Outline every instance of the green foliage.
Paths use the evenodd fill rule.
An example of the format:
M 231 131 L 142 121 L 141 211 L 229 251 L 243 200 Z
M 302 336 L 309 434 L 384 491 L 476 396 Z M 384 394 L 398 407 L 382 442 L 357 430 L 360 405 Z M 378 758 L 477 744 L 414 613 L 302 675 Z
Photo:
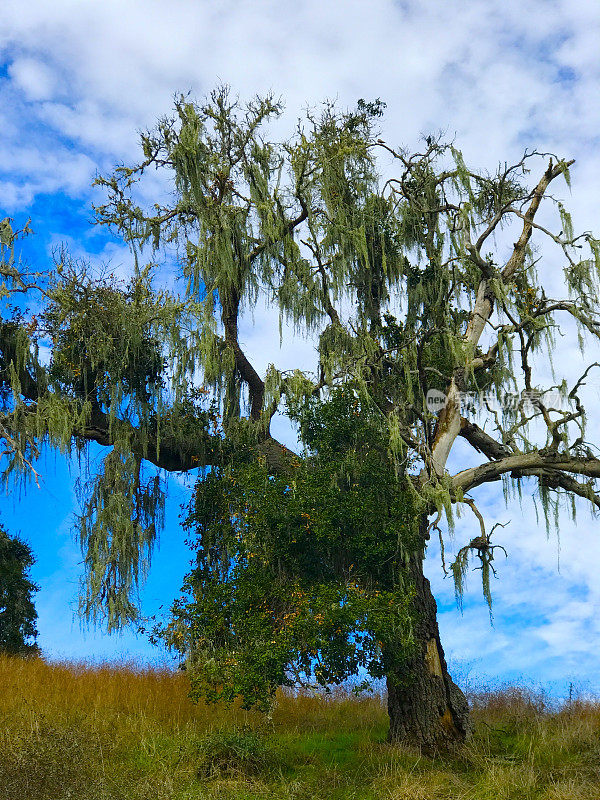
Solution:
M 28 578 L 28 571 L 35 561 L 31 548 L 17 537 L 11 537 L 0 525 L 0 650 L 10 654 L 29 655 L 38 653 L 39 649 L 36 643 L 37 631 L 36 624 L 37 616 L 32 595 L 40 588 Z
M 186 581 L 187 595 L 173 608 L 174 620 L 163 634 L 169 644 L 189 658 L 194 696 L 230 702 L 239 694 L 246 706 L 268 707 L 278 685 L 312 684 L 327 686 L 340 683 L 363 667 L 375 678 L 385 675 L 384 651 L 394 650 L 400 660 L 412 647 L 411 586 L 406 577 L 407 558 L 424 546 L 418 531 L 419 512 L 415 494 L 404 474 L 397 475 L 388 450 L 388 434 L 379 412 L 364 406 L 353 389 L 336 389 L 327 402 L 312 401 L 292 413 L 299 423 L 307 452 L 292 463 L 287 476 L 273 475 L 252 451 L 205 473 L 198 483 L 188 525 L 196 539 L 197 565 Z
M 149 287 L 139 280 L 133 281 L 126 288 L 120 288 L 113 278 L 95 281 L 88 279 L 85 273 L 73 266 L 61 269 L 60 277 L 52 291 L 52 301 L 45 312 L 43 322 L 53 345 L 49 376 L 64 392 L 83 399 L 90 397 L 103 406 L 117 409 L 126 401 L 140 408 L 152 398 L 163 385 L 164 357 L 156 330 L 158 319 L 167 317 L 166 298 L 152 296 Z
M 104 613 L 109 632 L 137 618 L 137 605 L 131 602 L 131 592 L 146 575 L 153 546 L 164 515 L 164 496 L 158 474 L 144 482 L 140 463 L 129 451 L 123 452 L 116 447 L 105 457 L 102 469 L 85 500 L 83 511 L 78 520 L 80 544 L 85 555 L 85 570 L 80 601 L 83 616 L 95 621 L 100 613 Z
M 256 730 L 248 727 L 209 731 L 197 741 L 198 761 L 199 759 L 198 776 L 202 780 L 226 777 L 252 777 L 258 775 L 266 776 L 279 772 L 284 765 L 281 754 L 275 743 Z
M 37 275 L 28 275 L 26 270 L 19 260 L 15 250 L 15 245 L 22 239 L 32 233 L 29 220 L 25 223 L 24 227 L 20 230 L 14 228 L 12 219 L 8 217 L 0 220 L 0 276 L 2 280 L 0 287 L 0 301 L 9 298 L 15 292 L 25 292 L 28 288 L 28 279 L 40 277 Z
M 368 149 L 372 120 L 381 113 L 381 103 L 364 103 L 355 111 L 340 113 L 327 104 L 320 117 L 309 116 L 292 141 L 275 143 L 267 140 L 263 131 L 268 121 L 281 113 L 282 107 L 272 97 L 256 98 L 244 107 L 225 89 L 214 91 L 206 104 L 196 104 L 183 97 L 176 100 L 175 117 L 161 120 L 155 130 L 141 136 L 145 159 L 138 166 L 118 168 L 112 177 L 97 180 L 108 192 L 108 202 L 96 209 L 99 221 L 112 227 L 137 247 L 177 243 L 189 298 L 197 300 L 199 330 L 194 355 L 206 383 L 224 403 L 223 418 L 226 423 L 244 414 L 242 391 L 244 383 L 232 327 L 240 312 L 253 306 L 260 295 L 270 297 L 278 304 L 282 319 L 289 319 L 299 328 L 318 329 L 326 312 L 324 294 L 343 295 L 349 284 L 348 269 L 353 271 L 360 297 L 373 296 L 378 303 L 385 291 L 382 269 L 392 276 L 397 272 L 398 244 L 393 238 L 393 213 L 389 202 L 375 196 L 373 161 Z M 150 164 L 169 171 L 176 190 L 176 202 L 147 211 L 137 206 L 131 197 L 136 183 L 143 180 Z M 326 290 L 321 272 L 314 270 L 306 254 L 311 252 L 330 273 Z M 372 259 L 377 281 L 361 273 L 361 263 L 368 273 Z M 389 227 L 380 229 L 380 219 L 387 218 Z M 257 391 L 249 387 L 250 402 Z
M 203 522 L 232 573 L 246 563 L 250 545 L 235 536 L 249 501 L 263 494 L 270 518 L 252 517 L 272 565 L 271 525 L 291 531 L 315 505 L 319 531 L 333 530 L 335 512 L 357 528 L 345 536 L 357 569 L 373 544 L 367 514 L 384 523 L 363 473 L 357 489 L 346 481 L 360 466 L 355 445 L 347 441 L 343 453 L 311 441 L 310 398 L 327 398 L 335 387 L 353 385 L 362 410 L 380 425 L 376 446 L 363 463 L 381 482 L 391 469 L 395 487 L 424 513 L 442 509 L 452 525 L 452 505 L 463 498 L 434 456 L 441 420 L 426 404 L 429 390 L 447 391 L 452 382 L 461 391 L 536 390 L 531 360 L 550 362 L 561 313 L 571 315 L 581 336 L 600 336 L 597 319 L 600 242 L 589 233 L 577 236 L 567 209 L 543 186 L 544 203 L 555 206 L 557 233 L 527 221 L 540 197 L 527 177 L 536 158 L 543 159 L 543 177 L 569 175 L 567 162 L 534 152 L 491 173 L 469 167 L 457 149 L 429 136 L 416 153 L 394 149 L 378 138 L 376 127 L 385 105 L 361 100 L 354 109 L 339 110 L 331 102 L 307 112 L 288 141 L 273 140 L 268 126 L 282 114 L 282 104 L 270 95 L 243 104 L 222 86 L 201 103 L 178 96 L 173 113 L 141 136 L 141 160 L 96 181 L 107 197 L 96 209 L 97 222 L 123 237 L 133 251 L 133 270 L 128 283 L 97 275 L 62 254 L 51 281 L 29 273 L 14 254 L 20 233 L 7 218 L 0 223 L 0 295 L 6 302 L 0 329 L 0 436 L 6 443 L 4 476 L 37 476 L 34 464 L 44 443 L 68 453 L 90 440 L 115 448 L 83 499 L 82 543 L 87 574 L 83 611 L 116 627 L 134 617 L 134 594 L 160 523 L 161 497 L 139 477 L 140 462 L 147 459 L 171 471 L 210 467 L 199 488 L 229 522 Z M 526 414 L 520 406 L 495 413 L 498 443 L 517 455 L 549 448 L 571 459 L 585 452 L 585 409 L 577 396 L 578 386 L 561 389 L 570 411 Z M 285 323 L 317 344 L 315 370 L 270 368 L 259 376 L 240 338 L 245 316 L 263 302 L 279 310 L 280 336 Z M 288 418 L 300 418 L 309 451 L 290 475 L 279 445 L 270 438 L 270 422 L 285 402 Z M 547 235 L 566 260 L 566 299 L 550 300 L 536 271 L 537 240 Z M 363 597 L 348 594 L 349 575 L 340 570 L 334 574 L 309 574 L 313 587 L 328 585 L 325 602 L 344 610 L 343 632 L 367 612 Z M 8 302 L 14 294 L 44 291 L 39 315 L 20 314 Z M 474 305 L 484 297 L 494 310 L 480 337 L 472 338 Z M 488 252 L 497 230 L 515 233 L 509 272 L 504 252 Z M 157 289 L 154 263 L 175 263 L 174 292 Z M 148 204 L 146 180 L 157 169 L 172 189 Z M 307 577 L 307 563 L 291 559 L 291 550 L 283 559 L 287 582 Z M 559 486 L 536 472 L 542 503 L 547 511 Z M 288 641 L 268 669 L 268 685 L 287 668 Z M 393 160 L 392 178 L 382 181 L 375 156 L 380 146 Z M 344 673 L 344 649 L 330 657 L 332 676 Z M 341 548 L 333 533 L 321 534 L 325 554 Z M 40 364 L 39 344 L 52 349 L 49 367 Z M 238 591 L 224 566 L 222 590 Z M 320 589 L 311 589 L 307 607 L 319 606 Z M 571 483 L 575 493 L 594 501 L 585 486 Z M 388 497 L 382 504 L 392 521 L 397 511 Z M 383 581 L 366 567 L 361 580 Z M 342 422 L 329 418 L 319 435 Z M 382 537 L 383 560 L 389 556 L 387 534 Z M 546 441 L 536 439 L 542 422 Z M 303 542 L 305 555 L 317 546 Z M 318 502 L 326 496 L 331 512 Z

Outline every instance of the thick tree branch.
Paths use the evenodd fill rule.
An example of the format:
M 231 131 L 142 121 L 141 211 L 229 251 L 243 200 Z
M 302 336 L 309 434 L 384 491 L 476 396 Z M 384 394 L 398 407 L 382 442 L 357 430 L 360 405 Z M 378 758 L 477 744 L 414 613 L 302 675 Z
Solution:
M 497 460 L 508 457 L 514 454 L 510 447 L 504 444 L 499 442 L 484 431 L 478 426 L 465 418 L 461 418 L 461 427 L 459 435 L 467 440 L 477 451 L 482 453 L 491 460 Z
M 308 215 L 308 209 L 304 201 L 301 197 L 300 200 L 301 210 L 297 217 L 287 222 L 285 226 L 285 235 L 290 236 L 299 225 L 307 219 Z M 249 261 L 252 262 L 268 248 L 273 243 L 265 241 L 255 247 L 249 255 Z
M 248 386 L 250 398 L 250 418 L 256 422 L 260 417 L 263 405 L 264 391 L 264 383 L 244 353 L 239 343 L 238 336 L 238 320 L 240 299 L 238 291 L 233 287 L 229 287 L 228 291 L 223 293 L 222 301 L 222 318 L 225 334 L 225 341 L 232 349 L 235 360 L 235 365 L 241 377 Z
M 437 474 L 442 476 L 452 446 L 460 432 L 460 401 L 461 381 L 467 363 L 455 371 L 447 393 L 447 403 L 440 413 L 432 450 L 432 463 Z M 518 240 L 514 245 L 513 253 L 501 273 L 504 282 L 508 283 L 524 264 L 526 250 L 533 228 L 533 221 L 550 182 L 564 172 L 565 164 L 561 162 L 555 166 L 551 162 L 532 194 L 532 200 L 526 213 L 522 231 Z M 464 341 L 467 346 L 475 350 L 485 327 L 490 319 L 494 305 L 494 296 L 488 280 L 485 276 L 479 283 L 475 304 L 465 334 Z M 566 167 L 570 166 L 573 162 L 566 162 Z
M 591 483 L 582 483 L 567 475 L 559 473 L 551 473 L 547 471 L 543 471 L 538 475 L 546 487 L 554 490 L 563 489 L 568 492 L 579 496 L 591 502 L 596 508 L 600 509 L 600 496 L 595 492 Z M 536 475 L 533 471 L 531 474 Z
M 200 423 L 196 427 L 196 434 L 192 437 L 185 439 L 173 435 L 161 428 L 159 444 L 157 448 L 158 436 L 150 431 L 145 431 L 143 437 L 138 429 L 128 421 L 116 419 L 111 422 L 108 415 L 97 407 L 92 410 L 91 415 L 85 426 L 73 431 L 73 438 L 96 443 L 104 447 L 110 447 L 118 443 L 128 442 L 132 452 L 135 456 L 169 472 L 184 472 L 212 465 L 216 466 L 221 462 L 224 440 L 219 435 L 210 434 Z M 288 472 L 293 461 L 297 460 L 297 455 L 272 437 L 268 436 L 259 441 L 257 449 L 265 460 L 268 470 L 273 474 L 284 474 Z M 11 414 L 4 414 L 1 419 L 0 428 L 0 437 L 10 443 Z M 35 414 L 35 404 L 31 405 L 30 412 Z M 192 424 L 198 420 L 192 419 Z
M 108 415 L 98 408 L 94 408 L 86 427 L 74 432 L 75 436 L 88 441 L 93 441 L 102 446 L 111 446 L 125 438 L 130 442 L 132 452 L 139 458 L 147 461 L 162 469 L 171 472 L 185 472 L 196 468 L 210 465 L 217 462 L 222 443 L 220 437 L 210 435 L 206 430 L 199 425 L 197 434 L 193 440 L 182 440 L 161 430 L 160 443 L 157 448 L 157 436 L 150 433 L 145 435 L 142 445 L 138 429 L 129 422 L 122 420 L 113 420 L 111 425 Z
M 559 175 L 564 174 L 564 170 L 574 164 L 574 159 L 565 163 L 561 162 L 553 166 L 551 159 L 548 168 L 542 177 L 533 193 L 531 204 L 523 218 L 524 222 L 523 229 L 518 240 L 514 245 L 513 253 L 502 271 L 502 277 L 505 282 L 511 280 L 515 273 L 523 266 L 526 249 L 533 230 L 533 222 L 549 184 Z
M 452 485 L 455 490 L 466 492 L 483 483 L 498 480 L 503 474 L 510 473 L 524 474 L 533 470 L 543 469 L 551 474 L 568 473 L 578 474 L 593 478 L 600 478 L 600 459 L 592 458 L 580 458 L 552 452 L 546 454 L 541 451 L 514 455 L 459 472 L 452 478 Z

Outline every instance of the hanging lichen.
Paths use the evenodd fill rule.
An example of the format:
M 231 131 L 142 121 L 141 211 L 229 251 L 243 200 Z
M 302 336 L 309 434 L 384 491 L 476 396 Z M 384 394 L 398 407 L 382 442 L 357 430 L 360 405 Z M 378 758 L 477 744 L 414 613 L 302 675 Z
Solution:
M 600 507 L 595 488 L 597 461 L 586 440 L 586 411 L 580 396 L 590 369 L 568 387 L 559 374 L 543 386 L 541 365 L 550 369 L 562 317 L 576 324 L 583 353 L 587 337 L 598 337 L 598 282 L 600 278 L 600 241 L 590 233 L 578 234 L 566 208 L 555 200 L 549 186 L 557 179 L 569 180 L 569 162 L 527 151 L 519 161 L 488 173 L 468 166 L 457 149 L 429 136 L 415 152 L 395 148 L 379 138 L 376 126 L 385 106 L 379 101 L 358 103 L 356 109 L 341 111 L 330 103 L 307 113 L 286 142 L 269 139 L 269 123 L 283 112 L 274 97 L 256 98 L 244 105 L 220 88 L 201 104 L 180 96 L 173 114 L 141 137 L 142 160 L 97 180 L 107 199 L 96 209 L 97 221 L 122 237 L 132 248 L 131 278 L 123 282 L 98 274 L 61 253 L 52 276 L 31 273 L 14 253 L 20 235 L 8 219 L 0 224 L 1 323 L 0 332 L 0 435 L 6 444 L 2 476 L 38 477 L 34 463 L 44 445 L 79 454 L 85 467 L 85 445 L 91 440 L 116 452 L 84 501 L 83 544 L 89 579 L 84 609 L 93 618 L 110 599 L 112 626 L 133 616 L 132 594 L 150 551 L 158 521 L 139 521 L 136 503 L 146 496 L 134 472 L 145 459 L 168 471 L 221 467 L 233 453 L 252 453 L 270 476 L 287 475 L 296 456 L 271 437 L 271 419 L 279 412 L 291 415 L 312 399 L 327 400 L 337 388 L 351 386 L 361 407 L 380 419 L 395 480 L 410 474 L 410 496 L 419 498 L 422 514 L 444 513 L 451 532 L 455 508 L 480 483 L 498 479 L 519 493 L 523 481 L 534 481 L 549 524 L 557 524 L 558 497 L 564 492 Z M 266 303 L 278 310 L 280 341 L 291 335 L 310 337 L 316 350 L 313 369 L 272 365 L 261 375 L 245 345 L 250 314 Z M 538 264 L 544 239 L 559 250 L 566 263 L 564 297 L 549 299 Z M 482 457 L 479 466 L 449 475 L 448 458 L 459 435 Z M 147 204 L 147 175 L 159 169 L 170 189 Z M 556 213 L 553 229 L 534 223 L 541 204 Z M 36 296 L 35 313 L 19 312 L 13 298 Z M 378 175 L 377 152 L 392 160 L 387 181 Z M 506 253 L 493 239 L 501 229 L 513 243 Z M 117 579 L 108 578 L 109 557 L 124 568 Z M 167 264 L 174 266 L 167 290 L 161 286 Z M 489 571 L 482 568 L 484 595 L 489 598 Z M 457 585 L 460 594 L 464 559 L 457 560 Z M 147 514 L 161 507 L 152 489 Z M 539 183 L 530 185 L 534 164 L 540 167 Z M 51 356 L 40 364 L 40 347 Z

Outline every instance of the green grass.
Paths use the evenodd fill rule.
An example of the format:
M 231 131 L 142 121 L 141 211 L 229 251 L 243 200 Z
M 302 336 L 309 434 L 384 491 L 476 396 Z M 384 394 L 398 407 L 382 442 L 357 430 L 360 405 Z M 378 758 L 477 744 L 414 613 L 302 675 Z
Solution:
M 282 696 L 272 719 L 238 709 L 223 709 L 191 704 L 185 676 L 165 670 L 140 670 L 131 665 L 119 667 L 89 667 L 0 657 L 0 800 L 318 800 L 584 800 L 600 800 L 600 705 L 579 702 L 559 711 L 548 709 L 541 699 L 518 689 L 474 697 L 475 736 L 467 746 L 453 756 L 431 758 L 385 742 L 387 719 L 381 698 L 357 699 L 340 691 L 332 699 Z

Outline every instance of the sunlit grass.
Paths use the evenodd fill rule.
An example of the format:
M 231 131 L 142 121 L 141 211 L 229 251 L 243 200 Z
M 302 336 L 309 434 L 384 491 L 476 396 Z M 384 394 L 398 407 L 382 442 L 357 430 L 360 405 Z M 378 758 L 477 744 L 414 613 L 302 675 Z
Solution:
M 559 710 L 546 707 L 541 698 L 521 690 L 490 693 L 472 698 L 476 732 L 470 744 L 452 757 L 429 758 L 413 751 L 388 745 L 385 740 L 387 723 L 384 701 L 378 696 L 361 699 L 340 691 L 331 698 L 281 696 L 272 719 L 242 710 L 195 705 L 189 700 L 186 675 L 165 669 L 142 669 L 132 664 L 102 666 L 49 663 L 0 657 L 0 800 L 218 800 L 292 800 L 340 799 L 381 800 L 600 800 L 600 705 L 578 701 Z

